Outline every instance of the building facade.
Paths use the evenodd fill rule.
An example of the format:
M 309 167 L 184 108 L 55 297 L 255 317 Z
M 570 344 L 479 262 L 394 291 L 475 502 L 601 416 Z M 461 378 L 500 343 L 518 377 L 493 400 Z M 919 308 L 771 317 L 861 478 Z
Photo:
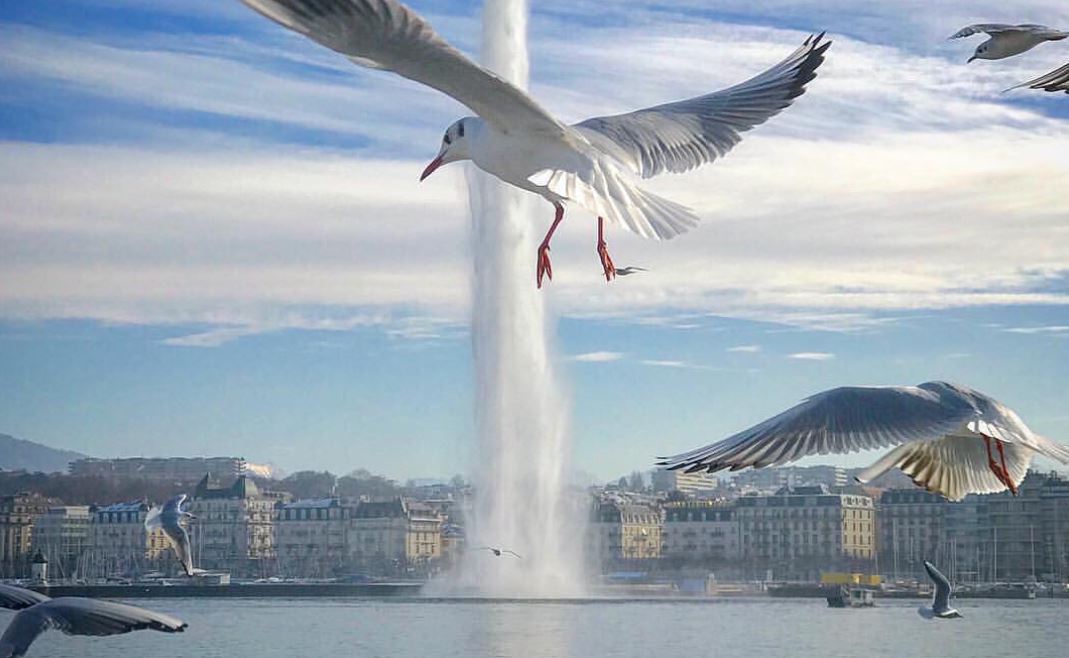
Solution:
M 79 570 L 79 560 L 90 546 L 90 506 L 53 506 L 48 508 L 45 514 L 36 517 L 33 528 L 32 549 L 34 553 L 39 552 L 48 561 L 50 574 L 53 579 L 61 579 L 75 576 Z
M 116 479 L 163 479 L 178 482 L 194 482 L 200 480 L 206 472 L 215 477 L 227 480 L 245 475 L 246 463 L 245 458 L 235 457 L 194 458 L 172 457 L 170 458 L 122 458 L 108 459 L 86 458 L 71 462 L 69 466 L 70 475 Z
M 662 493 L 679 492 L 687 496 L 696 497 L 713 497 L 719 489 L 719 482 L 715 475 L 704 473 L 686 473 L 678 470 L 674 471 L 660 469 L 653 471 L 651 480 L 654 493 Z
M 948 533 L 948 514 L 951 508 L 945 498 L 915 487 L 908 489 L 890 489 L 881 494 L 876 508 L 878 535 L 877 547 L 882 571 L 894 580 L 906 578 L 923 580 L 927 578 L 923 563 L 926 559 L 949 570 L 952 547 Z
M 850 571 L 870 571 L 874 568 L 875 548 L 875 512 L 872 498 L 859 490 L 846 489 L 834 494 L 825 486 L 785 487 L 772 496 L 746 496 L 738 498 L 735 505 L 740 528 L 740 549 L 751 578 L 758 578 L 771 571 L 775 579 L 804 580 L 817 580 L 821 570 Z
M 399 499 L 389 501 L 360 502 L 352 512 L 349 524 L 348 541 L 351 564 L 357 570 L 381 575 L 410 576 L 427 574 L 436 568 L 442 556 L 442 518 L 432 507 Z
M 276 504 L 275 521 L 275 542 L 279 574 L 284 576 L 325 578 L 344 574 L 347 569 L 348 557 L 348 526 L 351 509 L 342 505 L 337 498 L 305 500 Z
M 699 565 L 711 568 L 731 565 L 737 563 L 740 557 L 740 540 L 739 525 L 734 508 L 728 505 L 701 501 L 665 503 L 662 556 L 676 566 Z
M 150 506 L 142 500 L 90 508 L 89 549 L 82 571 L 86 577 L 100 578 L 121 576 L 134 577 L 159 569 L 163 560 L 167 559 L 170 549 L 169 541 L 161 530 L 147 531 L 144 524 Z
M 218 486 L 206 475 L 197 486 L 192 498 L 185 508 L 197 517 L 189 526 L 194 566 L 201 569 L 227 571 L 241 577 L 262 577 L 275 574 L 275 506 L 285 501 L 283 496 L 270 492 L 262 492 L 253 481 L 244 475 L 239 477 L 229 486 Z
M 0 578 L 20 578 L 29 576 L 33 527 L 36 518 L 46 513 L 51 501 L 35 493 L 17 493 L 17 494 L 0 497 Z
M 623 567 L 627 562 L 653 560 L 661 557 L 664 523 L 662 511 L 655 504 L 611 499 L 596 501 L 593 507 L 588 532 L 588 548 L 593 558 L 600 562 L 603 568 Z

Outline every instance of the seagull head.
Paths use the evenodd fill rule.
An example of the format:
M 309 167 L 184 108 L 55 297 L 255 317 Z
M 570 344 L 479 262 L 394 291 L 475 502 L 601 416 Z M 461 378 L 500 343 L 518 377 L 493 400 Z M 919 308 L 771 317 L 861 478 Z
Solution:
M 991 50 L 988 43 L 985 43 L 978 46 L 972 56 L 967 61 L 968 64 L 975 60 L 980 59 L 996 59 L 997 57 Z
M 421 183 L 442 165 L 471 158 L 470 149 L 472 132 L 476 127 L 476 119 L 472 117 L 465 117 L 452 124 L 445 132 L 439 153 L 427 166 L 420 177 Z

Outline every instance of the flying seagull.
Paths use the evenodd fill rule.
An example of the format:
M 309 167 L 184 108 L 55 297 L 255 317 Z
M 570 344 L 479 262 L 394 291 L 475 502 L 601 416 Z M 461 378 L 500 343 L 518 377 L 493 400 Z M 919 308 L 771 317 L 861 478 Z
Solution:
M 171 633 L 184 631 L 187 627 L 186 623 L 173 617 L 132 606 L 108 601 L 75 597 L 50 598 L 36 592 L 13 586 L 0 584 L 0 607 L 18 611 L 0 638 L 0 658 L 12 658 L 25 655 L 29 647 L 41 633 L 52 628 L 60 630 L 69 635 L 102 636 L 122 634 L 137 630 L 148 629 Z
M 960 612 L 948 605 L 951 594 L 951 586 L 949 580 L 929 562 L 925 559 L 924 566 L 935 588 L 932 605 L 930 607 L 922 606 L 918 609 L 919 614 L 926 619 L 937 618 L 941 619 L 962 618 Z
M 1069 64 L 1066 65 L 1040 77 L 1010 88 L 1007 91 L 1014 89 L 1026 87 L 1032 89 L 1043 90 L 1049 92 L 1064 92 L 1069 94 Z
M 634 266 L 630 266 L 622 268 L 616 269 L 616 275 L 621 276 L 626 276 L 640 272 L 645 272 L 649 271 L 645 268 Z
M 184 493 L 170 499 L 162 507 L 154 507 L 147 515 L 145 521 L 145 529 L 151 532 L 161 528 L 169 540 L 178 559 L 186 575 L 192 577 L 198 570 L 193 569 L 190 541 L 188 533 L 181 523 L 184 518 L 196 519 L 193 514 L 180 510 L 187 497 Z
M 505 182 L 545 198 L 555 207 L 555 217 L 537 252 L 536 282 L 540 288 L 544 275 L 551 279 L 550 241 L 564 214 L 565 202 L 575 203 L 598 217 L 597 252 L 608 281 L 614 269 L 604 238 L 605 219 L 649 239 L 670 239 L 696 226 L 699 220 L 690 209 L 640 188 L 636 179 L 688 171 L 728 154 L 745 132 L 779 113 L 805 92 L 831 43 L 823 35 L 811 36 L 782 62 L 745 82 L 717 92 L 615 116 L 597 117 L 569 126 L 552 116 L 524 91 L 471 61 L 439 36 L 424 18 L 397 0 L 242 0 L 248 7 L 363 66 L 390 71 L 443 92 L 470 108 L 478 116 L 461 118 L 446 129 L 439 152 L 422 173 L 421 181 L 445 164 L 466 159 Z
M 814 454 L 839 454 L 895 446 L 890 452 L 855 477 L 864 485 L 892 468 L 898 468 L 920 486 L 956 501 L 971 493 L 994 493 L 1008 489 L 1015 494 L 1035 453 L 1069 464 L 1069 448 L 1032 432 L 1015 412 L 992 398 L 966 386 L 936 381 L 913 387 L 842 387 L 819 393 L 784 412 L 724 440 L 696 450 L 663 459 L 658 465 L 689 472 L 732 470 L 780 465 Z
M 510 554 L 514 556 L 519 559 L 523 559 L 520 555 L 511 550 L 506 549 L 502 549 L 491 547 L 485 546 L 476 548 L 475 550 L 487 550 L 497 557 L 501 557 L 503 554 Z
M 977 59 L 996 60 L 1011 57 L 1025 52 L 1044 42 L 1062 40 L 1069 37 L 1069 33 L 1043 25 L 1027 24 L 1018 25 L 998 24 L 979 24 L 966 27 L 954 34 L 948 39 L 958 39 L 981 33 L 989 34 L 990 38 L 979 45 L 967 62 L 971 62 Z

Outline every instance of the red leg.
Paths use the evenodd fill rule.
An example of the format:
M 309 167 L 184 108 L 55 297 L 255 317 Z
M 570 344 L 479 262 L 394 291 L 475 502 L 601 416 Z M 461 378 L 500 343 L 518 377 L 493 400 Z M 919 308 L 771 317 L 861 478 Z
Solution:
M 599 255 L 603 269 L 606 281 L 610 281 L 616 277 L 616 272 L 614 264 L 607 250 L 607 244 L 604 239 L 604 220 L 599 215 L 598 220 L 598 234 L 597 251 Z
M 556 209 L 555 218 L 543 241 L 538 249 L 537 256 L 537 267 L 536 282 L 539 289 L 542 287 L 543 275 L 548 276 L 549 280 L 552 280 L 552 268 L 549 255 L 550 247 L 550 241 L 556 229 L 563 218 L 564 213 L 564 209 L 562 205 L 555 205 Z
M 1018 492 L 1010 476 L 1006 467 L 1004 451 L 1002 442 L 995 442 L 999 453 L 1001 464 L 1001 469 L 1005 479 L 1005 483 L 1013 495 L 1016 496 Z

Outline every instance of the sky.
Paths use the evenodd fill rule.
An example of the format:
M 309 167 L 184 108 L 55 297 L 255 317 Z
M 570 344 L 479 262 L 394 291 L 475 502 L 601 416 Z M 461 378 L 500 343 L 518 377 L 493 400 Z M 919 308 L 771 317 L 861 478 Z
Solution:
M 4 0 L 0 10 L 0 432 L 97 456 L 239 455 L 286 469 L 372 470 L 400 479 L 469 472 L 475 462 L 469 307 L 471 248 L 463 165 L 450 165 L 422 184 L 416 181 L 449 124 L 468 112 L 452 99 L 390 74 L 362 69 L 256 15 L 235 0 Z M 965 63 L 982 37 L 950 42 L 946 36 L 976 21 L 1069 25 L 1069 6 L 1062 0 L 741 1 L 533 0 L 530 30 L 532 92 L 545 107 L 569 123 L 706 93 L 753 76 L 791 52 L 809 33 L 826 30 L 834 43 L 819 77 L 793 107 L 752 132 L 724 159 L 692 173 L 649 180 L 648 188 L 697 210 L 702 226 L 671 242 L 655 243 L 617 230 L 608 235 L 615 262 L 651 270 L 605 284 L 594 251 L 594 219 L 573 211 L 554 240 L 554 281 L 543 291 L 555 321 L 555 348 L 568 392 L 576 468 L 599 480 L 650 467 L 657 455 L 679 452 L 728 436 L 826 387 L 950 380 L 971 385 L 1013 406 L 1038 433 L 1069 440 L 1069 96 L 1002 90 L 1069 62 L 1067 42 L 1044 45 L 1009 61 Z M 479 6 L 456 0 L 411 0 L 445 38 L 474 57 L 478 53 Z M 818 461 L 860 466 L 872 457 L 864 455 Z

